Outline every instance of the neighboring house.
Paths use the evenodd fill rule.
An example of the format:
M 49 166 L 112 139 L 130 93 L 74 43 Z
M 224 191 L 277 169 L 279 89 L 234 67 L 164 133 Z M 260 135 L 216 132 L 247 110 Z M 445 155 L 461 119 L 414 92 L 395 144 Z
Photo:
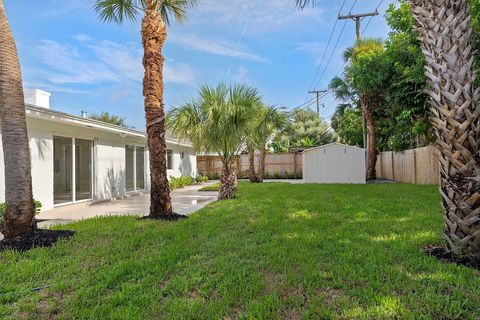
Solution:
M 41 201 L 44 211 L 62 205 L 86 201 L 104 200 L 123 196 L 130 192 L 149 190 L 149 170 L 147 142 L 144 132 L 49 109 L 49 93 L 41 90 L 25 90 L 27 125 L 30 143 L 32 170 L 33 194 L 35 199 Z M 167 133 L 167 159 L 168 175 L 178 177 L 184 175 L 195 176 L 197 172 L 196 167 L 196 155 L 191 144 L 187 142 L 179 141 Z M 3 152 L 0 139 L 0 198 L 0 202 L 4 201 L 5 194 Z

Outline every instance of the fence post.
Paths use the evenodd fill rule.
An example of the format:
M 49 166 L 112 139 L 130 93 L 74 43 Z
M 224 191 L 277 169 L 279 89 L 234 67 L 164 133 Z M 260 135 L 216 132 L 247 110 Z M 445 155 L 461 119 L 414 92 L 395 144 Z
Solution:
M 417 158 L 416 153 L 417 155 L 417 151 L 415 148 L 413 151 L 413 168 L 414 184 L 417 184 Z
M 293 174 L 297 173 L 296 172 L 297 162 L 296 152 L 294 152 L 293 154 L 292 152 L 293 158 Z
M 391 160 L 392 169 L 392 180 L 395 181 L 396 181 L 395 176 L 395 157 L 394 153 L 396 152 L 393 151 L 391 152 L 392 156 L 391 155 L 392 161 Z

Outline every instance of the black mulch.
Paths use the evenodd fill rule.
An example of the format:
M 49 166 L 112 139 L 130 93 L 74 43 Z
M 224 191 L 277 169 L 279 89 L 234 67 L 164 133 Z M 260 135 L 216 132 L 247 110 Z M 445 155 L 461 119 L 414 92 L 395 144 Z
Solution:
M 158 220 L 171 221 L 175 221 L 188 218 L 188 216 L 175 213 L 171 213 L 173 214 L 167 214 L 151 216 L 151 215 L 144 216 L 139 218 L 139 220 Z
M 454 263 L 476 269 L 480 271 L 480 259 L 478 258 L 466 256 L 465 257 L 461 257 L 454 255 L 451 251 L 447 251 L 444 246 L 428 246 L 425 248 L 425 252 L 441 261 Z
M 24 235 L 13 238 L 7 239 L 3 239 L 0 243 L 0 251 L 9 250 L 26 251 L 36 247 L 47 247 L 51 246 L 56 243 L 60 239 L 67 239 L 71 237 L 75 234 L 75 231 L 63 230 L 55 230 L 37 229 L 28 232 Z

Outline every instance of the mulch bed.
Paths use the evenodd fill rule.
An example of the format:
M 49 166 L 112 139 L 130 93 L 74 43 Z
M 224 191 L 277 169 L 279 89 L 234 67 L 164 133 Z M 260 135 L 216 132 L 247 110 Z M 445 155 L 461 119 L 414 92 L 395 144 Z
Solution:
M 156 220 L 171 221 L 175 221 L 188 218 L 188 216 L 175 213 L 171 213 L 173 214 L 164 215 L 160 215 L 152 216 L 151 215 L 140 217 L 139 220 Z
M 441 261 L 454 263 L 476 269 L 480 271 L 480 259 L 472 257 L 459 257 L 454 255 L 451 251 L 447 251 L 443 246 L 428 246 L 425 248 L 425 252 Z
M 60 239 L 67 239 L 72 237 L 75 233 L 75 231 L 63 230 L 55 230 L 37 229 L 28 232 L 24 235 L 13 238 L 7 239 L 3 239 L 0 243 L 0 251 L 8 250 L 25 251 L 29 250 L 36 247 L 49 247 L 56 243 Z

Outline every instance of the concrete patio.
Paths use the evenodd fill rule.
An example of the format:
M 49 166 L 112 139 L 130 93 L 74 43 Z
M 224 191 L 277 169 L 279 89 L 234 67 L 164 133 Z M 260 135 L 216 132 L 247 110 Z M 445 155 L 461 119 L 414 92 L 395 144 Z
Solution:
M 48 227 L 53 225 L 64 224 L 84 219 L 101 216 L 109 216 L 136 215 L 140 216 L 147 215 L 149 211 L 150 197 L 148 193 L 143 194 L 132 195 L 123 199 L 115 200 L 95 204 L 85 203 L 72 205 L 68 205 L 43 212 L 37 216 L 39 227 Z M 187 215 L 199 210 L 209 203 L 217 200 L 217 192 L 207 191 L 198 191 L 203 187 L 213 183 L 211 182 L 202 184 L 191 186 L 178 190 L 172 191 L 171 196 L 174 209 L 176 213 Z

